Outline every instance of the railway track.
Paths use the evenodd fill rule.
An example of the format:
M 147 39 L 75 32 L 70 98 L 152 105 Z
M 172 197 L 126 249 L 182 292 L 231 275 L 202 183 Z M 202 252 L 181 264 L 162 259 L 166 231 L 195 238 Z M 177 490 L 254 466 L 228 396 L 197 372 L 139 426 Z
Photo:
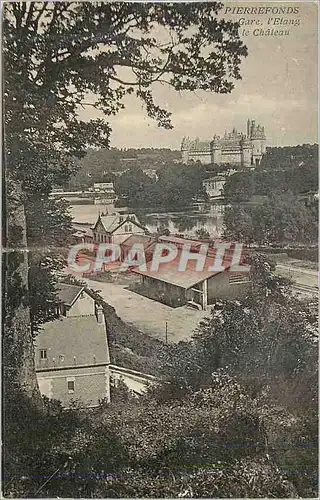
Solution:
M 318 295 L 318 287 L 310 285 L 295 283 L 293 285 L 293 289 L 298 292 L 311 294 Z

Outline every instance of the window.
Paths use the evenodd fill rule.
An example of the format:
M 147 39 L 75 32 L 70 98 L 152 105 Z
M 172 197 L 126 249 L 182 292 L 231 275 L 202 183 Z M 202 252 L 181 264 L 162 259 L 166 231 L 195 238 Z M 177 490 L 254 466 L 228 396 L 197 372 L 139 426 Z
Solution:
M 130 223 L 129 228 L 129 232 L 132 232 L 132 226 Z
M 128 232 L 129 231 L 128 226 L 129 225 L 125 225 L 125 232 Z
M 47 349 L 41 349 L 40 352 L 40 359 L 42 360 L 46 360 L 47 358 Z
M 68 392 L 69 394 L 74 392 L 75 390 L 75 379 L 73 378 L 68 378 L 67 380 L 67 384 Z
M 229 275 L 229 283 L 232 284 L 246 283 L 250 282 L 249 277 L 248 278 L 247 274 L 239 273 L 234 272 Z
M 59 362 L 62 363 L 63 363 L 65 359 L 64 355 L 59 355 Z

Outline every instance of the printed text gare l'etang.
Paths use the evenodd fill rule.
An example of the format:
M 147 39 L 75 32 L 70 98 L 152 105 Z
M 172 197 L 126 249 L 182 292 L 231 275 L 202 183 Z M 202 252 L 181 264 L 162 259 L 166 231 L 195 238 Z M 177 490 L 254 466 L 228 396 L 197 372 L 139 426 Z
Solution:
M 267 6 L 238 6 L 234 7 L 228 6 L 225 7 L 225 14 L 229 15 L 244 16 L 247 17 L 240 17 L 236 20 L 243 29 L 241 33 L 244 36 L 254 35 L 252 36 L 286 36 L 290 34 L 288 27 L 295 27 L 300 26 L 300 20 L 297 16 L 299 15 L 299 6 L 281 6 L 269 5 Z M 258 16 L 254 18 L 250 16 Z

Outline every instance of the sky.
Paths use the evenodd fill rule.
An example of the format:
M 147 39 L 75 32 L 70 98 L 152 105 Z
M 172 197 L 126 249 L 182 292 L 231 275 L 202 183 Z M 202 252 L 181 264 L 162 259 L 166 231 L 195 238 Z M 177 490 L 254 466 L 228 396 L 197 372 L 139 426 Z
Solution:
M 231 131 L 234 127 L 241 132 L 245 132 L 247 118 L 254 119 L 266 129 L 267 145 L 274 146 L 293 145 L 318 142 L 318 70 L 317 66 L 318 34 L 317 2 L 242 2 L 237 2 L 226 2 L 220 16 L 235 21 L 252 19 L 261 21 L 261 26 L 253 28 L 266 30 L 269 17 L 299 21 L 300 26 L 273 26 L 274 30 L 289 29 L 290 34 L 286 36 L 252 36 L 253 27 L 244 26 L 251 33 L 242 37 L 248 49 L 248 57 L 242 60 L 241 70 L 242 80 L 236 82 L 232 93 L 224 95 L 199 91 L 195 93 L 185 92 L 179 94 L 172 89 L 161 85 L 154 87 L 155 102 L 172 112 L 173 130 L 164 130 L 159 128 L 156 122 L 148 118 L 139 101 L 132 96 L 128 96 L 125 101 L 126 108 L 113 117 L 107 117 L 112 129 L 111 146 L 122 148 L 139 148 L 144 147 L 180 149 L 181 141 L 184 136 L 206 140 L 211 139 L 215 133 L 222 135 L 225 131 Z M 237 13 L 225 15 L 226 6 L 231 7 L 273 6 L 299 7 L 299 14 L 264 14 L 258 15 Z M 88 118 L 95 118 L 97 114 L 87 111 L 82 115 Z

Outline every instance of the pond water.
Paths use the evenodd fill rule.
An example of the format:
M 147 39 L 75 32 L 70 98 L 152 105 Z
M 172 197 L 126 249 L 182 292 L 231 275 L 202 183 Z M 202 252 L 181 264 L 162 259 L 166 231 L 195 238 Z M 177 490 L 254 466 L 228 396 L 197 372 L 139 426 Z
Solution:
M 211 205 L 209 210 L 205 213 L 186 212 L 172 213 L 174 212 L 161 213 L 141 211 L 134 211 L 141 223 L 147 227 L 152 232 L 157 231 L 157 228 L 167 228 L 172 233 L 179 233 L 190 237 L 194 237 L 197 230 L 201 228 L 207 230 L 212 237 L 219 237 L 222 232 L 224 205 Z M 95 222 L 99 213 L 104 212 L 107 206 L 103 205 L 82 205 L 74 204 L 70 206 L 70 212 L 74 220 L 78 222 L 86 222 L 91 224 Z

